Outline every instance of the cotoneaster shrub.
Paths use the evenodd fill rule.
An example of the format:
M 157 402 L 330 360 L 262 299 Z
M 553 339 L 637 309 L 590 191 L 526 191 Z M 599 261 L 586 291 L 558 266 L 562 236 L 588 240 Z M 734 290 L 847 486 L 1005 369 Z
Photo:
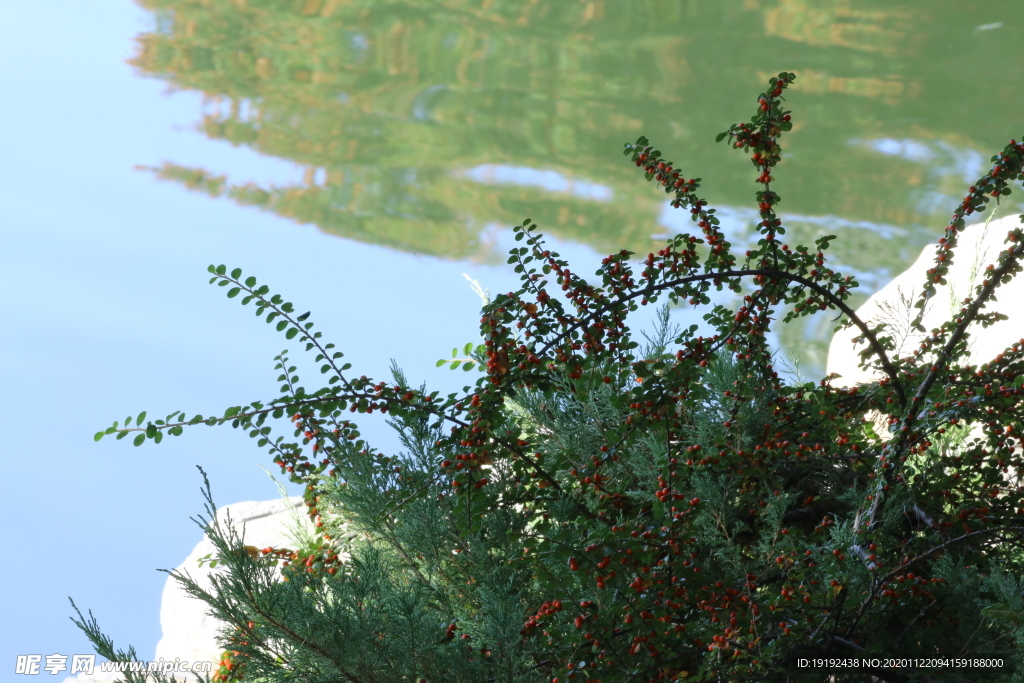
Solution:
M 229 573 L 209 595 L 176 576 L 230 626 L 221 680 L 547 682 L 692 681 L 1014 680 L 1024 636 L 1021 570 L 1024 521 L 1019 440 L 1023 339 L 981 368 L 963 364 L 971 331 L 1004 316 L 986 310 L 999 286 L 1019 272 L 1024 236 L 1018 228 L 960 312 L 907 357 L 893 357 L 894 342 L 883 326 L 869 328 L 846 303 L 858 282 L 828 265 L 829 234 L 808 246 L 788 244 L 772 184 L 791 119 L 782 102 L 796 76 L 782 72 L 759 97 L 753 117 L 718 136 L 749 157 L 756 171 L 760 240 L 746 254 L 734 254 L 700 185 L 640 137 L 624 153 L 695 225 L 637 263 L 630 251 L 610 254 L 586 280 L 550 249 L 529 219 L 517 226 L 510 260 L 523 285 L 486 303 L 480 319 L 483 342 L 450 363 L 484 370 L 471 387 L 447 396 L 410 386 L 399 370 L 387 382 L 358 376 L 289 303 L 235 270 L 211 266 L 212 280 L 314 353 L 327 386 L 307 393 L 282 353 L 281 397 L 229 408 L 222 416 L 130 421 L 97 434 L 135 435 L 136 446 L 201 422 L 245 428 L 306 493 L 307 506 L 323 536 L 309 548 L 243 552 L 241 538 L 209 525 Z M 856 326 L 869 344 L 863 360 L 881 371 L 883 380 L 846 391 L 829 382 L 784 384 L 765 340 L 771 324 L 824 311 Z M 953 213 L 918 308 L 942 286 L 967 216 L 1006 194 L 1022 177 L 1023 145 L 1011 140 Z M 708 337 L 670 325 L 667 307 L 643 345 L 626 323 L 639 307 L 666 303 L 709 307 L 709 289 L 730 289 L 743 299 L 737 311 L 716 304 L 703 318 L 717 331 Z M 382 455 L 361 439 L 353 414 L 385 413 L 402 435 L 405 454 Z M 917 657 L 899 667 L 797 667 L 803 658 Z M 293 420 L 296 441 L 273 437 L 269 417 Z M 93 622 L 83 625 L 106 657 L 119 656 Z M 890 433 L 880 437 L 865 418 L 869 412 L 885 415 Z M 958 656 L 971 665 L 929 665 L 939 656 Z M 961 434 L 979 423 L 985 438 L 966 442 Z M 276 580 L 269 565 L 284 560 L 284 580 Z

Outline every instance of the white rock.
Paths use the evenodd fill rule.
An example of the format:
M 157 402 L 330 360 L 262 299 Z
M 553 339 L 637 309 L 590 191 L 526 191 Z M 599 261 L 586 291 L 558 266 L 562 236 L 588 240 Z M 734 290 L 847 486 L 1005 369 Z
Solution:
M 169 576 L 163 592 L 160 616 L 163 637 L 157 645 L 155 658 L 170 662 L 178 658 L 188 662 L 209 661 L 213 663 L 213 672 L 217 670 L 222 650 L 217 645 L 215 636 L 224 623 L 207 614 L 207 603 L 189 597 L 178 581 Z M 241 534 L 244 526 L 244 544 L 257 547 L 296 548 L 296 531 L 301 528 L 310 535 L 315 531 L 307 515 L 301 496 L 293 498 L 259 502 L 242 502 L 220 508 L 217 513 L 220 523 L 225 525 L 228 512 L 236 530 Z M 209 538 L 205 536 L 177 569 L 180 573 L 189 575 L 207 591 L 211 588 L 210 575 L 226 570 L 221 564 L 212 570 L 208 564 L 198 567 L 199 559 L 216 550 Z
M 172 662 L 176 660 L 188 663 L 211 662 L 210 676 L 217 671 L 222 650 L 217 646 L 216 635 L 224 623 L 208 615 L 206 603 L 189 597 L 176 579 L 168 577 L 163 591 L 160 615 L 162 638 L 156 646 L 155 661 Z M 300 544 L 301 536 L 313 536 L 315 529 L 306 514 L 302 496 L 284 499 L 243 502 L 218 508 L 217 519 L 225 526 L 229 515 L 236 532 L 243 537 L 243 543 L 260 548 L 269 547 L 294 549 Z M 209 538 L 205 536 L 176 570 L 188 575 L 207 591 L 211 589 L 210 575 L 227 570 L 221 564 L 212 569 L 207 562 L 199 568 L 199 559 L 216 551 Z M 122 679 L 123 674 L 101 671 L 97 662 L 93 673 L 66 677 L 63 683 L 113 683 Z M 168 674 L 180 681 L 194 681 L 196 677 L 171 670 Z
M 999 254 L 1011 244 L 1005 241 L 1008 231 L 1022 224 L 1016 214 L 990 222 L 970 225 L 958 233 L 958 245 L 955 249 L 953 262 L 946 276 L 947 286 L 937 286 L 935 294 L 926 304 L 922 325 L 929 332 L 955 316 L 965 298 L 974 298 L 974 287 L 983 280 L 987 264 L 997 264 Z M 908 328 L 910 321 L 920 310 L 912 307 L 922 290 L 926 271 L 934 266 L 939 245 L 931 244 L 924 248 L 915 263 L 867 300 L 855 313 L 870 326 L 884 321 L 897 347 L 889 353 L 890 359 L 907 356 L 919 346 L 926 335 Z M 1024 318 L 1019 307 L 1024 299 L 1024 277 L 1024 272 L 996 289 L 995 300 L 983 309 L 984 314 L 997 311 L 1009 317 L 984 329 L 979 323 L 970 326 L 969 354 L 967 363 L 977 365 L 991 361 L 1008 346 L 1024 337 Z M 842 375 L 833 381 L 833 386 L 851 386 L 877 381 L 885 375 L 880 371 L 868 371 L 859 367 L 859 352 L 868 347 L 865 340 L 853 346 L 852 340 L 861 334 L 860 329 L 852 326 L 835 333 L 829 348 L 826 372 Z M 876 423 L 876 432 L 885 439 L 888 434 L 883 423 Z

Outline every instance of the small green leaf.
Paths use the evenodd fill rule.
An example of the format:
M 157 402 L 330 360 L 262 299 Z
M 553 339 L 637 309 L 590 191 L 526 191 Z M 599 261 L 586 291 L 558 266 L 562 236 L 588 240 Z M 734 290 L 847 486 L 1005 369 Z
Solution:
M 101 432 L 97 432 L 94 436 L 94 441 L 98 442 L 99 441 L 100 441 L 105 434 L 103 431 L 99 431 Z
M 292 328 L 287 331 L 285 335 L 287 339 L 293 339 L 299 332 L 299 330 L 295 328 Z
M 218 266 L 217 266 L 215 270 L 215 272 L 219 275 L 224 275 L 226 272 L 226 266 L 222 264 Z
M 254 287 L 257 281 L 255 277 L 251 276 L 245 280 L 245 282 L 246 286 L 250 288 Z
M 461 363 L 462 362 L 458 360 L 451 362 L 451 369 L 454 370 L 458 368 Z
M 441 359 L 436 362 L 435 367 L 440 367 L 447 363 L 446 359 Z
M 463 370 L 466 371 L 470 371 L 474 368 L 476 364 L 473 362 L 466 362 L 463 366 Z
M 240 293 L 241 289 L 237 287 L 234 287 L 227 292 L 227 297 L 230 298 L 234 298 Z
M 231 274 L 231 278 L 236 280 L 242 275 L 242 271 L 240 268 L 236 268 L 232 270 Z
M 299 316 L 298 316 L 297 320 L 300 322 L 304 321 L 310 316 L 311 312 L 307 311 L 307 312 Z
M 142 423 L 145 419 L 147 414 L 146 411 L 142 411 L 137 417 L 136 419 L 136 423 L 140 425 L 142 424 Z
M 139 447 L 146 439 L 146 434 L 138 434 L 133 441 L 134 446 Z

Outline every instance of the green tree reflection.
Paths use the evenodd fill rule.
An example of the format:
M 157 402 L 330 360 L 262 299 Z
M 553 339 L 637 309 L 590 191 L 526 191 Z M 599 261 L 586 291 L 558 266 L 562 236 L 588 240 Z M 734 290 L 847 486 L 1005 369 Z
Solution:
M 881 281 L 906 267 L 953 208 L 976 164 L 1018 131 L 1024 96 L 1015 70 L 1024 5 L 902 0 L 725 0 L 713 3 L 648 0 L 137 0 L 155 16 L 156 29 L 139 37 L 133 66 L 178 88 L 203 92 L 208 103 L 200 125 L 207 135 L 306 167 L 305 182 L 283 187 L 238 184 L 213 172 L 169 163 L 150 168 L 160 176 L 349 238 L 443 258 L 488 259 L 491 252 L 480 231 L 487 224 L 511 225 L 529 215 L 554 237 L 588 244 L 600 251 L 658 249 L 660 202 L 615 152 L 641 132 L 656 141 L 689 175 L 701 175 L 711 201 L 722 207 L 752 207 L 754 169 L 714 145 L 713 138 L 751 88 L 782 68 L 799 73 L 792 104 L 800 122 L 779 178 L 792 241 L 809 243 L 822 233 L 847 230 L 835 256 L 848 270 L 876 274 Z M 828 341 L 804 331 L 792 343 Z M 742 212 L 736 214 L 738 232 L 753 228 Z

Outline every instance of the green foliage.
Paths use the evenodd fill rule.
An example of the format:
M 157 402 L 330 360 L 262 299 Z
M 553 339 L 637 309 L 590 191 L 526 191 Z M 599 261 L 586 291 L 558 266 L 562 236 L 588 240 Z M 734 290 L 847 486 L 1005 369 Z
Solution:
M 459 349 L 455 347 L 452 351 L 452 359 L 441 359 L 436 362 L 436 367 L 441 367 L 447 364 L 453 371 L 461 366 L 463 370 L 469 372 L 484 364 L 482 359 L 484 358 L 485 348 L 482 344 L 475 345 L 468 343 L 463 347 L 462 354 L 466 357 L 459 358 Z
M 175 577 L 230 626 L 222 636 L 234 663 L 221 680 L 391 681 L 648 681 L 861 680 L 866 672 L 883 681 L 933 680 L 928 666 L 797 669 L 801 657 L 1001 658 L 1005 666 L 985 670 L 986 681 L 1012 681 L 1022 652 L 1024 495 L 1016 474 L 1024 464 L 1016 440 L 1024 426 L 1020 411 L 1024 342 L 1014 344 L 982 368 L 962 365 L 968 326 L 992 317 L 980 311 L 998 286 L 1020 270 L 1024 232 L 1015 228 L 991 273 L 956 317 L 907 358 L 891 358 L 892 342 L 881 328 L 870 329 L 846 303 L 857 282 L 825 265 L 831 234 L 817 239 L 815 250 L 786 244 L 773 179 L 790 119 L 781 96 L 796 77 L 785 72 L 771 79 L 750 122 L 733 125 L 720 137 L 748 154 L 760 173 L 755 197 L 761 219 L 757 248 L 736 256 L 694 179 L 686 179 L 642 137 L 624 151 L 649 180 L 662 186 L 676 208 L 688 209 L 696 227 L 637 264 L 626 249 L 601 260 L 598 285 L 583 279 L 549 249 L 529 219 L 518 227 L 510 261 L 522 277 L 522 288 L 484 303 L 481 344 L 462 349 L 484 372 L 470 389 L 444 397 L 411 387 L 396 366 L 389 382 L 350 377 L 291 304 L 223 266 L 211 267 L 212 281 L 239 293 L 315 355 L 329 386 L 307 394 L 284 353 L 278 356 L 282 397 L 227 409 L 222 417 L 143 423 L 145 414 L 96 435 L 138 433 L 145 441 L 199 422 L 242 426 L 304 490 L 309 513 L 321 535 L 301 551 L 267 549 L 256 559 L 231 532 L 203 522 L 228 570 L 207 594 L 180 575 Z M 861 331 L 884 378 L 867 386 L 835 390 L 828 379 L 801 385 L 783 385 L 765 340 L 779 305 L 787 307 L 783 322 L 831 308 Z M 657 303 L 707 305 L 709 288 L 739 290 L 746 279 L 756 286 L 737 311 L 718 304 L 704 317 L 718 332 L 708 338 L 670 324 L 667 307 L 642 345 L 626 322 L 639 307 Z M 964 218 L 1023 178 L 1024 146 L 1013 141 L 955 211 L 930 278 L 940 285 Z M 402 438 L 402 456 L 383 456 L 363 440 L 345 412 L 387 414 Z M 291 416 L 296 442 L 272 437 L 267 417 Z M 887 417 L 891 432 L 883 440 L 864 420 L 870 411 Z M 945 667 L 943 680 L 977 680 L 977 668 Z M 981 425 L 983 436 L 967 441 L 951 433 L 963 425 Z

